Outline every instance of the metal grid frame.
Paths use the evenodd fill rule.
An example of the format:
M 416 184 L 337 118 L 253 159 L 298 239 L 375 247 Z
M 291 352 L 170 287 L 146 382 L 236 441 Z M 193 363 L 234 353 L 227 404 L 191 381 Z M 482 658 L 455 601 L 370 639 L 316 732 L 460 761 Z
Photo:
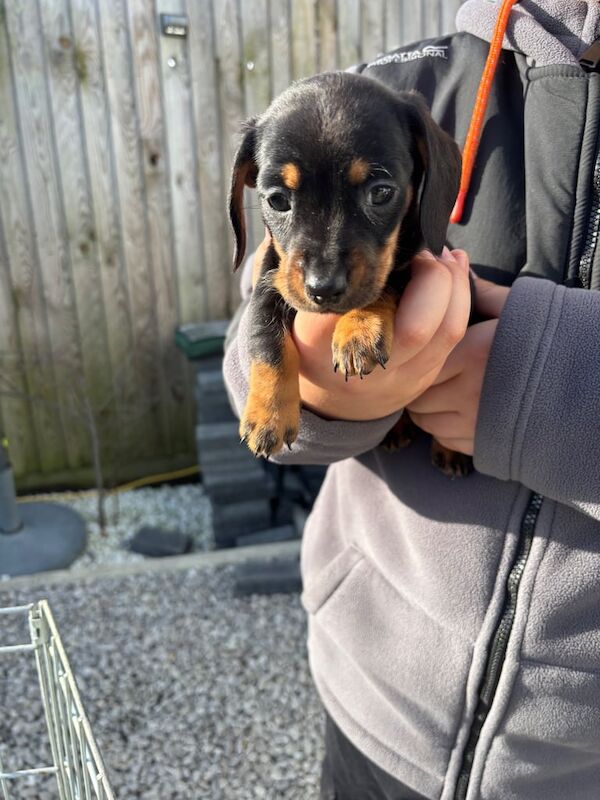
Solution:
M 46 599 L 28 605 L 0 608 L 0 615 L 27 615 L 31 641 L 26 643 L 0 646 L 0 658 L 3 654 L 19 652 L 34 653 L 53 761 L 51 766 L 5 772 L 0 758 L 0 800 L 10 800 L 9 786 L 13 781 L 29 776 L 53 774 L 56 778 L 59 800 L 115 800 L 106 773 L 103 761 L 95 741 L 51 610 Z

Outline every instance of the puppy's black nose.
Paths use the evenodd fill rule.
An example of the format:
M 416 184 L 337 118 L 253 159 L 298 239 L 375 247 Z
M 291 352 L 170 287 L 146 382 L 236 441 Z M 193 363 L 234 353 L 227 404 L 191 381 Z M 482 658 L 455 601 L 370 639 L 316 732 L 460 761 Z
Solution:
M 306 290 L 311 299 L 316 303 L 320 305 L 330 301 L 334 301 L 340 298 L 347 288 L 347 282 L 346 275 L 341 273 L 337 273 L 332 276 L 322 276 L 315 274 L 310 274 L 306 276 L 305 281 Z

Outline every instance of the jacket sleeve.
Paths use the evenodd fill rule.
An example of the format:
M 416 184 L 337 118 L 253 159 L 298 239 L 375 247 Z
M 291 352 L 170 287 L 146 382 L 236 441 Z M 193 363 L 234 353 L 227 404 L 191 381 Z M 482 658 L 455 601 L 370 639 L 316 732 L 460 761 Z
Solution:
M 512 287 L 500 320 L 488 362 L 480 404 L 475 443 L 474 464 L 479 471 L 503 480 L 515 480 L 542 495 L 574 507 L 600 520 L 600 292 L 565 287 L 538 278 L 520 278 Z
M 299 435 L 291 450 L 285 449 L 270 459 L 276 462 L 290 464 L 315 464 L 326 465 L 367 452 L 379 444 L 401 415 L 401 411 L 383 418 L 369 421 L 326 420 L 303 408 L 301 415 Z M 241 283 L 243 301 L 231 323 L 226 339 L 224 365 L 224 378 L 233 410 L 240 418 L 248 395 L 248 378 L 250 371 L 250 357 L 247 344 L 249 340 L 248 332 L 249 320 L 248 308 L 251 286 L 252 256 L 246 263 Z

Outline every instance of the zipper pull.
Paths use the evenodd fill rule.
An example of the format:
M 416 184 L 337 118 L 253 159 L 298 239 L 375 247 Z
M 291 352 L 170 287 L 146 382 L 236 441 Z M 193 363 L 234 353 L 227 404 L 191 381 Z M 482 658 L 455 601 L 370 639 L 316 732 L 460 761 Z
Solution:
M 600 38 L 599 38 L 589 46 L 579 58 L 580 66 L 587 72 L 600 72 Z

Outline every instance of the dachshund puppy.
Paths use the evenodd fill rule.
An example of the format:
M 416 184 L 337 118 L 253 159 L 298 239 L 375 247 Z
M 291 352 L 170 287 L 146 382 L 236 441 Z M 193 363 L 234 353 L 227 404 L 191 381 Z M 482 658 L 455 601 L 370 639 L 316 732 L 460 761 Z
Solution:
M 261 202 L 262 218 L 272 237 L 251 299 L 250 380 L 248 400 L 240 423 L 240 435 L 254 454 L 267 457 L 294 442 L 298 432 L 300 409 L 298 356 L 290 331 L 296 310 L 339 314 L 332 341 L 333 368 L 348 376 L 366 376 L 379 365 L 384 368 L 390 354 L 398 298 L 409 278 L 408 262 L 423 246 L 441 254 L 460 179 L 461 158 L 456 143 L 433 121 L 424 100 L 416 93 L 394 92 L 373 79 L 350 73 L 326 73 L 295 83 L 273 102 L 264 114 L 247 122 L 234 163 L 228 207 L 236 241 L 234 264 L 238 268 L 245 254 L 246 234 L 243 207 L 244 186 L 256 187 Z M 468 458 L 436 446 L 433 461 L 450 475 L 468 472 L 463 462 Z M 391 444 L 403 445 L 410 439 L 405 416 L 388 437 Z

